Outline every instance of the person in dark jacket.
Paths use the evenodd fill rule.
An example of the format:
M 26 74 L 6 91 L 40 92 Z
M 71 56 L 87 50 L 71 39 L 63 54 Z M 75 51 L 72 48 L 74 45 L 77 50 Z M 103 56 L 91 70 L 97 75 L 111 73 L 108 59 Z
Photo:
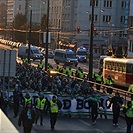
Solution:
M 14 109 L 14 117 L 15 119 L 18 115 L 20 103 L 20 92 L 19 92 L 17 87 L 15 87 L 15 90 L 13 92 L 13 99 L 14 107 L 13 105 Z
M 58 114 L 58 111 L 61 109 L 62 105 L 60 101 L 58 100 L 57 99 L 55 95 L 54 97 L 53 95 L 52 100 L 51 99 L 48 105 L 50 113 L 50 118 L 51 130 L 54 130 L 54 126 L 55 126 Z
M 89 103 L 91 110 L 92 123 L 93 125 L 96 124 L 96 120 L 98 116 L 98 109 L 99 97 L 94 94 L 93 93 L 89 100 Z
M 31 133 L 31 131 L 33 124 L 34 123 L 36 118 L 36 114 L 34 109 L 32 109 L 32 107 L 31 103 L 27 103 L 25 108 L 21 111 L 18 121 L 18 126 L 22 126 L 20 125 L 23 124 L 23 127 L 24 133 Z
M 118 126 L 118 120 L 120 113 L 120 108 L 122 107 L 123 101 L 118 92 L 116 92 L 114 97 L 112 97 L 108 107 L 109 109 L 113 103 L 112 109 L 113 111 L 113 125 L 116 126 L 114 125 Z
M 4 93 L 0 92 L 0 108 L 7 116 L 7 106 L 8 102 L 5 98 L 4 100 L 3 94 Z

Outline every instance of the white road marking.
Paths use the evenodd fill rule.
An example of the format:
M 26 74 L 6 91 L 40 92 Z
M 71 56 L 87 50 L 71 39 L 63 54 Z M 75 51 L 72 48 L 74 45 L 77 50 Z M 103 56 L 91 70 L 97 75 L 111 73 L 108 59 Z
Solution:
M 79 119 L 78 120 L 88 126 L 90 126 L 92 125 L 88 123 L 83 120 Z

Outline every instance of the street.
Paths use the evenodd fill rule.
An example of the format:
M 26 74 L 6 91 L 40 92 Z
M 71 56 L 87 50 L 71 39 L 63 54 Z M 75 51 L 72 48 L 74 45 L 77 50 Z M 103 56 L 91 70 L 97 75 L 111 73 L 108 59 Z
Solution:
M 113 126 L 112 121 L 112 115 L 111 115 L 107 117 L 109 118 L 107 119 L 101 119 L 99 116 L 97 119 L 97 123 L 94 125 L 92 125 L 91 120 L 91 118 L 87 117 L 80 118 L 76 117 L 72 117 L 70 118 L 66 116 L 60 116 L 58 117 L 54 132 L 55 133 L 125 133 L 126 127 L 126 125 L 124 119 L 120 118 L 119 119 L 119 126 Z M 49 115 L 45 115 L 44 117 L 43 126 L 40 126 L 38 120 L 38 124 L 34 124 L 32 131 L 32 133 L 42 133 L 47 132 L 45 133 L 50 133 L 52 132 L 50 128 L 50 122 Z M 17 122 L 18 118 L 13 118 L 13 114 L 12 109 L 9 113 L 9 118 L 11 121 L 19 131 L 21 133 L 23 133 L 23 129 L 21 125 L 21 127 L 18 127 Z
M 84 63 L 79 62 L 77 67 L 73 66 L 71 66 L 75 69 L 79 68 L 78 67 L 82 68 L 84 72 L 88 72 L 89 68 L 89 62 L 87 61 L 88 62 Z M 93 61 L 93 66 L 95 66 L 93 69 L 94 72 L 97 73 L 99 72 L 97 71 L 99 71 L 97 67 L 98 67 L 98 61 L 96 60 Z M 52 68 L 56 68 L 57 64 L 55 63 L 54 59 L 50 59 L 49 57 L 48 62 L 49 63 L 54 67 Z M 10 46 L 5 45 L 1 44 L 0 45 L 0 49 L 10 49 Z M 32 61 L 33 64 L 37 65 L 39 61 L 40 60 L 35 60 L 37 61 Z M 43 63 L 45 64 L 45 59 L 44 57 Z M 17 51 L 18 49 L 17 48 L 13 49 Z M 19 58 L 18 60 L 20 60 Z

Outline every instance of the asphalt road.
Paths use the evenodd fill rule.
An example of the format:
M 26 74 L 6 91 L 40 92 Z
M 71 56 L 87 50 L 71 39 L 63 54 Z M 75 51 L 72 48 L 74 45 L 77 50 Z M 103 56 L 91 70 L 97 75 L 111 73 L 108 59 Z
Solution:
M 84 63 L 79 62 L 77 67 L 71 66 L 75 69 L 79 68 L 78 67 L 82 68 L 84 72 L 88 72 L 89 68 L 89 62 L 87 61 L 88 62 Z M 93 60 L 93 67 L 94 65 L 93 70 L 94 72 L 98 73 L 99 71 L 97 67 L 98 67 L 98 61 L 97 60 Z M 51 65 L 52 63 L 52 65 L 55 69 L 57 65 L 54 60 L 49 58 L 48 61 Z M 1 44 L 0 45 L 0 49 L 11 49 L 10 46 L 5 45 Z M 35 61 L 34 62 L 32 61 L 33 64 L 37 65 L 39 60 Z M 45 65 L 45 57 L 43 61 L 44 63 Z M 17 48 L 15 48 L 13 49 L 17 51 Z
M 40 126 L 38 120 L 38 124 L 34 124 L 33 126 L 32 133 L 52 133 L 50 132 L 59 133 L 125 133 L 126 131 L 126 124 L 124 120 L 125 119 L 119 118 L 119 126 L 113 126 L 112 123 L 112 115 L 108 116 L 108 119 L 101 119 L 99 116 L 97 119 L 97 123 L 94 125 L 92 125 L 91 120 L 91 118 L 87 117 L 87 116 L 83 118 L 75 117 L 71 117 L 71 118 L 67 116 L 59 116 L 56 124 L 55 129 L 54 131 L 51 131 L 50 126 L 50 122 L 49 115 L 45 115 L 44 117 L 43 126 Z M 9 112 L 9 118 L 13 124 L 18 130 L 21 133 L 23 133 L 23 127 L 18 127 L 17 123 L 18 119 L 19 118 L 13 118 L 13 113 L 12 108 Z

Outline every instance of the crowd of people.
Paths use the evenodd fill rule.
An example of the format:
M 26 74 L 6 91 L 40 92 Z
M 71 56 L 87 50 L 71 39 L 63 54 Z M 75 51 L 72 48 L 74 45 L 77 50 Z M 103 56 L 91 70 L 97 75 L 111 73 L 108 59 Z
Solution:
M 24 133 L 30 133 L 32 128 L 33 123 L 38 123 L 39 116 L 40 118 L 40 125 L 43 125 L 43 118 L 44 110 L 49 110 L 50 114 L 51 131 L 52 130 L 53 130 L 55 125 L 58 114 L 58 112 L 61 107 L 62 106 L 60 102 L 56 99 L 58 95 L 62 96 L 66 96 L 75 97 L 81 96 L 85 98 L 90 97 L 90 103 L 92 120 L 92 124 L 95 124 L 98 116 L 98 112 L 99 106 L 102 107 L 102 111 L 104 112 L 105 119 L 107 119 L 107 115 L 106 113 L 108 107 L 109 109 L 113 103 L 113 125 L 116 126 L 118 125 L 118 118 L 120 114 L 120 110 L 122 106 L 123 102 L 123 100 L 120 96 L 118 92 L 115 95 L 115 96 L 110 99 L 110 103 L 107 107 L 105 100 L 103 103 L 102 99 L 99 99 L 99 94 L 101 93 L 97 92 L 101 89 L 99 85 L 99 84 L 96 87 L 98 91 L 93 90 L 93 84 L 88 82 L 86 76 L 85 78 L 82 74 L 82 70 L 78 69 L 76 73 L 76 77 L 79 77 L 83 80 L 79 80 L 76 78 L 70 78 L 71 75 L 72 77 L 73 71 L 72 73 L 71 68 L 67 69 L 63 66 L 62 71 L 58 70 L 61 69 L 57 67 L 56 70 L 66 74 L 65 76 L 63 75 L 51 75 L 43 70 L 42 67 L 34 67 L 30 65 L 26 64 L 26 65 L 19 63 L 17 63 L 16 74 L 15 78 L 11 78 L 10 81 L 10 88 L 14 90 L 12 99 L 13 97 L 14 118 L 18 117 L 20 105 L 20 102 L 23 108 L 23 109 L 19 117 L 18 124 L 20 127 L 23 121 L 24 131 Z M 6 92 L 6 91 L 0 93 L 0 107 L 4 112 L 8 117 L 7 107 L 9 102 L 9 98 Z M 106 85 L 112 85 L 114 81 L 113 80 L 110 76 L 104 81 L 103 80 L 100 72 L 97 74 L 92 73 L 93 77 L 93 78 L 97 83 L 103 83 Z M 38 97 L 34 106 L 35 106 L 35 111 L 32 107 L 33 103 L 32 102 L 32 97 L 27 92 L 25 96 L 24 97 L 22 92 L 24 91 L 28 91 L 30 90 L 36 93 L 39 93 L 39 97 Z M 48 101 L 48 100 L 44 98 L 43 93 L 41 93 L 45 91 L 51 92 L 54 95 L 52 99 L 52 101 Z M 127 110 L 131 107 L 126 107 L 123 112 L 125 113 L 128 127 L 127 129 L 127 133 L 130 133 L 131 127 L 130 129 L 131 123 L 130 125 L 128 121 L 131 119 L 128 119 Z M 8 85 L 8 78 L 5 78 L 4 88 L 7 89 Z M 0 85 L 3 85 L 3 81 L 1 78 Z M 30 124 L 24 123 L 26 122 L 31 122 Z M 105 90 L 103 93 L 106 94 Z M 133 120 L 133 116 L 132 114 L 132 118 Z M 102 113 L 101 116 L 102 118 Z M 28 127 L 26 126 L 29 125 Z

